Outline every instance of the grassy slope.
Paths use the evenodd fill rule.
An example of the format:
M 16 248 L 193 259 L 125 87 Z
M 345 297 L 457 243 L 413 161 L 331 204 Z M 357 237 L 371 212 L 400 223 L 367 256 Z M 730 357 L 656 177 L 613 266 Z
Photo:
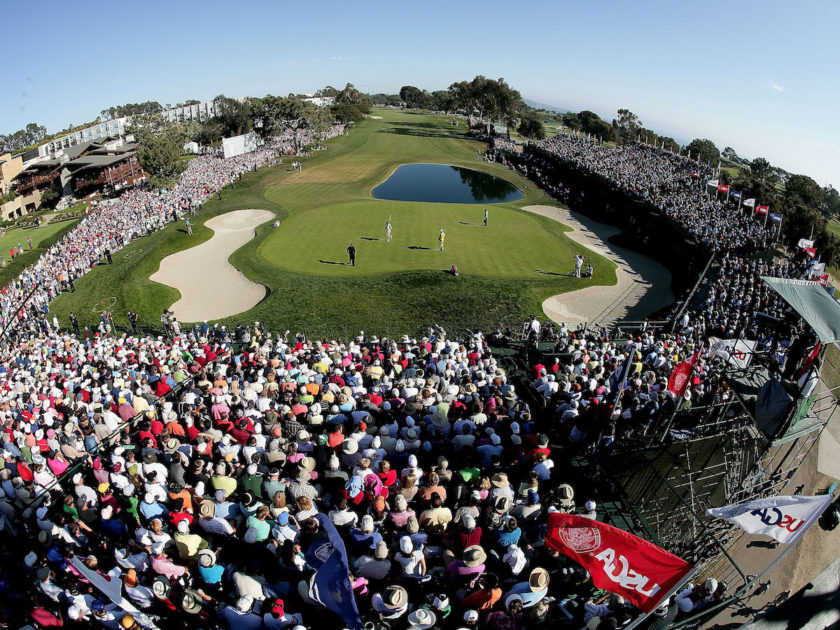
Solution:
M 9 250 L 19 244 L 22 245 L 23 249 L 28 251 L 29 247 L 26 239 L 31 236 L 33 247 L 37 248 L 39 244 L 59 231 L 65 226 L 61 223 L 55 223 L 53 224 L 46 224 L 33 229 L 22 229 L 18 228 L 8 231 L 5 236 L 0 237 L 0 255 L 4 256 L 7 262 L 10 260 L 9 255 Z
M 0 254 L 6 258 L 7 265 L 0 270 L 0 287 L 5 286 L 20 274 L 23 269 L 36 262 L 41 255 L 75 226 L 79 219 L 43 226 L 32 230 L 23 230 L 17 229 L 12 231 L 0 240 L 0 246 L 6 247 L 0 250 Z M 20 242 L 24 245 L 25 252 L 10 261 L 8 253 L 9 248 L 16 246 Z M 27 250 L 26 234 L 33 234 L 33 250 Z
M 326 335 L 362 328 L 370 332 L 412 332 L 432 322 L 459 327 L 486 327 L 498 324 L 505 317 L 538 313 L 543 299 L 555 293 L 587 285 L 590 281 L 532 273 L 534 268 L 570 272 L 572 245 L 563 233 L 566 226 L 516 209 L 533 203 L 556 203 L 524 179 L 498 165 L 484 164 L 476 153 L 483 145 L 463 137 L 463 129 L 451 130 L 444 117 L 380 110 L 386 120 L 365 120 L 349 136 L 330 141 L 329 150 L 303 160 L 303 173 L 291 173 L 286 165 L 249 174 L 232 190 L 225 190 L 222 201 L 211 200 L 196 218 L 193 238 L 187 236 L 181 223 L 137 241 L 114 255 L 114 265 L 100 267 L 76 283 L 77 293 L 60 296 L 52 308 L 63 322 L 73 309 L 83 323 L 96 323 L 99 309 L 117 299 L 113 308 L 117 322 L 124 322 L 125 309 L 137 310 L 143 322 L 157 324 L 161 310 L 179 298 L 176 290 L 147 280 L 165 256 L 209 239 L 212 232 L 202 224 L 209 218 L 235 209 L 260 208 L 274 212 L 282 222 L 278 230 L 266 223 L 257 229 L 256 238 L 231 256 L 231 262 L 251 279 L 269 286 L 271 293 L 260 305 L 226 322 L 262 320 L 273 329 L 307 327 L 308 331 Z M 441 204 L 433 211 L 410 204 L 373 200 L 368 191 L 398 164 L 417 161 L 438 162 L 481 168 L 511 181 L 527 192 L 525 198 L 515 203 L 490 206 L 490 229 L 457 224 L 465 212 L 468 220 L 479 222 L 483 206 L 453 206 Z M 347 240 L 361 236 L 383 237 L 385 208 L 395 204 L 409 208 L 410 213 L 394 214 L 395 241 L 389 255 L 384 242 L 357 241 L 359 266 L 354 270 L 343 266 L 318 264 L 318 257 L 344 261 Z M 421 245 L 434 248 L 440 218 L 447 218 L 447 253 L 406 249 L 406 244 L 421 237 L 418 226 L 424 222 Z M 615 282 L 614 264 L 593 254 L 599 284 Z M 455 262 L 463 272 L 458 279 L 441 272 Z M 387 274 L 387 263 L 409 271 Z

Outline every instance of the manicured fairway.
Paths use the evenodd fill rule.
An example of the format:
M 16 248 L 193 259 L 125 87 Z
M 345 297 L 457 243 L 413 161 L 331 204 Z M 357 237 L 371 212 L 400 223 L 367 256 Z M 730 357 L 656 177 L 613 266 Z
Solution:
M 464 126 L 453 128 L 445 117 L 421 113 L 377 110 L 382 120 L 366 119 L 346 136 L 327 142 L 328 150 L 303 160 L 303 172 L 292 172 L 288 164 L 247 175 L 219 201 L 210 201 L 196 218 L 193 237 L 186 236 L 182 225 L 173 225 L 152 236 L 140 239 L 115 255 L 113 265 L 99 267 L 76 284 L 78 293 L 61 296 L 52 307 L 62 320 L 73 309 L 84 324 L 97 322 L 96 304 L 113 302 L 116 321 L 123 322 L 126 308 L 137 311 L 146 323 L 158 323 L 161 310 L 179 299 L 177 290 L 147 280 L 164 256 L 207 240 L 212 233 L 202 225 L 208 218 L 236 209 L 265 209 L 274 212 L 281 221 L 277 229 L 267 223 L 257 229 L 255 239 L 234 253 L 229 260 L 250 279 L 268 286 L 271 294 L 254 308 L 225 322 L 265 321 L 271 329 L 303 328 L 320 335 L 343 334 L 344 330 L 415 332 L 432 323 L 458 328 L 494 327 L 511 318 L 539 312 L 542 300 L 555 293 L 585 286 L 591 281 L 556 275 L 570 273 L 576 251 L 558 223 L 520 210 L 525 205 L 554 202 L 525 179 L 498 164 L 485 164 L 477 152 L 485 146 L 465 136 Z M 482 228 L 483 205 L 411 203 L 372 199 L 369 192 L 401 164 L 415 162 L 452 164 L 485 171 L 508 180 L 525 192 L 525 198 L 512 203 L 489 205 L 490 225 Z M 614 284 L 613 264 L 594 254 L 598 283 Z M 344 265 L 347 245 L 352 240 L 357 250 L 357 267 Z M 385 243 L 385 220 L 391 215 L 395 240 Z M 446 230 L 446 252 L 438 251 L 438 230 Z M 456 279 L 443 271 L 456 264 L 462 274 Z
M 41 242 L 55 234 L 67 226 L 66 222 L 58 222 L 51 224 L 47 224 L 31 229 L 22 229 L 18 228 L 10 230 L 5 236 L 0 237 L 0 255 L 4 256 L 7 262 L 10 260 L 9 254 L 9 250 L 21 244 L 24 251 L 29 251 L 29 246 L 27 242 L 27 237 L 31 237 L 33 247 L 37 247 Z

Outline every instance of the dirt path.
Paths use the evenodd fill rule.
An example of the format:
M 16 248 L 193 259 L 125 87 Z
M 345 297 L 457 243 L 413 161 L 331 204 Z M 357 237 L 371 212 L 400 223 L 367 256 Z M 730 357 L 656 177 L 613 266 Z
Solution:
M 179 321 L 192 322 L 224 318 L 250 309 L 265 297 L 267 290 L 264 286 L 251 282 L 228 261 L 232 253 L 255 237 L 255 227 L 273 218 L 274 214 L 265 210 L 237 210 L 212 218 L 204 224 L 215 232 L 211 239 L 195 247 L 168 256 L 161 261 L 160 269 L 149 279 L 175 288 L 181 292 L 181 298 L 171 307 Z
M 617 266 L 617 284 L 612 286 L 595 286 L 555 295 L 545 300 L 542 306 L 546 315 L 556 322 L 581 322 L 604 323 L 624 319 L 637 320 L 675 301 L 671 289 L 671 274 L 663 265 L 644 255 L 610 243 L 607 239 L 621 231 L 617 228 L 599 223 L 564 208 L 541 205 L 531 205 L 523 209 L 558 221 L 574 229 L 566 235 L 576 242 L 614 262 Z

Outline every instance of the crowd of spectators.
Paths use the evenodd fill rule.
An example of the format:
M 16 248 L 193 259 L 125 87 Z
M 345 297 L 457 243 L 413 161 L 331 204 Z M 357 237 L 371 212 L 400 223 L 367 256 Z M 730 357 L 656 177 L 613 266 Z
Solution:
M 566 189 L 551 167 L 559 162 L 583 173 L 596 176 L 632 198 L 644 200 L 671 218 L 687 236 L 711 250 L 724 251 L 751 250 L 765 245 L 774 228 L 773 223 L 766 229 L 763 220 L 754 219 L 750 207 L 735 211 L 736 202 L 730 201 L 727 192 L 720 195 L 710 191 L 706 183 L 715 176 L 715 169 L 685 156 L 641 143 L 629 143 L 613 147 L 580 135 L 561 133 L 551 138 L 526 144 L 519 153 L 510 141 L 495 138 L 492 157 L 504 162 L 512 162 L 523 167 L 527 175 L 539 183 L 543 188 L 563 201 L 568 201 Z
M 762 312 L 782 321 L 788 309 L 758 281 L 758 275 L 801 276 L 802 265 L 759 263 L 732 253 L 741 245 L 728 222 L 702 237 L 723 250 L 719 276 L 699 311 L 687 311 L 673 333 L 644 328 L 619 341 L 600 328 L 557 328 L 555 361 L 531 365 L 529 377 L 514 383 L 481 333 L 453 339 L 441 331 L 419 338 L 381 339 L 360 335 L 350 342 L 272 336 L 259 327 L 238 347 L 206 325 L 194 332 L 161 337 L 102 334 L 82 339 L 47 321 L 48 301 L 122 246 L 193 211 L 242 173 L 275 161 L 293 139 L 286 137 L 271 147 L 237 158 L 197 157 L 171 191 L 133 190 L 99 207 L 3 292 L 3 324 L 33 288 L 0 361 L 0 420 L 4 428 L 0 480 L 0 619 L 10 627 L 172 627 L 177 623 L 244 630 L 342 627 L 316 600 L 310 581 L 323 560 L 317 553 L 325 536 L 338 535 L 346 548 L 352 590 L 362 619 L 379 628 L 619 628 L 637 613 L 623 598 L 595 589 L 586 570 L 544 545 L 548 515 L 555 511 L 602 518 L 597 489 L 569 465 L 570 454 L 583 451 L 595 460 L 608 456 L 626 430 L 642 434 L 674 409 L 725 402 L 731 397 L 722 359 L 708 355 L 708 335 L 755 334 L 775 352 L 781 338 L 758 321 Z M 525 152 L 529 174 L 541 182 L 550 152 L 666 209 L 681 196 L 703 198 L 691 175 L 697 164 L 635 144 L 607 157 L 604 148 L 569 137 Z M 726 585 L 712 579 L 686 588 L 655 611 L 647 628 L 702 609 L 726 595 Z M 682 401 L 667 392 L 667 381 L 676 364 L 701 351 Z
M 273 163 L 296 146 L 294 137 L 288 132 L 255 151 L 227 159 L 215 154 L 202 155 L 192 159 L 174 187 L 158 191 L 145 187 L 129 189 L 117 198 L 100 203 L 74 228 L 0 292 L 0 328 L 7 326 L 12 334 L 25 334 L 55 332 L 56 324 L 48 318 L 50 302 L 61 293 L 75 290 L 74 282 L 100 263 L 110 262 L 113 254 L 139 237 L 146 236 L 201 208 L 204 202 L 238 179 L 242 174 Z M 344 125 L 337 125 L 325 135 L 329 137 L 343 133 Z M 298 144 L 314 140 L 310 135 L 297 139 Z
M 0 553 L 0 615 L 11 621 L 75 627 L 168 627 L 179 622 L 235 629 L 341 627 L 312 598 L 308 583 L 319 560 L 307 552 L 333 527 L 346 544 L 353 590 L 363 619 L 395 628 L 444 628 L 619 627 L 634 615 L 628 603 L 594 588 L 585 570 L 543 545 L 547 515 L 556 510 L 598 518 L 597 503 L 568 483 L 567 470 L 551 441 L 562 425 L 580 425 L 569 413 L 559 424 L 552 414 L 532 413 L 480 334 L 459 340 L 438 336 L 396 340 L 358 337 L 349 343 L 273 338 L 256 328 L 249 344 L 241 350 L 193 335 L 164 339 L 101 336 L 87 343 L 68 335 L 47 335 L 12 347 L 4 364 L 2 407 L 4 468 L 0 473 Z M 604 371 L 582 354 L 593 375 L 591 385 L 576 361 L 569 375 L 575 385 L 566 389 L 562 371 L 549 370 L 567 394 L 581 393 L 580 418 L 611 397 L 603 382 L 630 346 L 593 345 L 593 355 L 604 361 Z M 654 351 L 656 344 L 645 334 L 638 349 Z M 644 399 L 642 371 L 633 393 Z M 592 414 L 588 435 L 604 419 Z M 677 611 L 665 604 L 655 618 Z M 580 350 L 590 343 L 582 339 L 570 343 Z

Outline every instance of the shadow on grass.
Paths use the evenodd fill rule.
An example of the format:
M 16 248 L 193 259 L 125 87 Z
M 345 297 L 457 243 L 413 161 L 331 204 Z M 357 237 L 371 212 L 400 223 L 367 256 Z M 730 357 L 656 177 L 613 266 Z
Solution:
M 320 259 L 319 258 L 318 262 L 323 264 L 340 265 L 346 266 L 350 265 L 350 263 L 345 261 L 331 261 Z
M 467 226 L 483 226 L 483 224 L 467 222 L 463 221 L 458 221 L 459 224 Z
M 574 273 L 562 273 L 538 269 L 534 269 L 533 272 L 536 273 L 545 275 L 558 276 L 572 277 Z
M 408 249 L 415 250 L 435 251 L 436 248 L 427 247 L 415 245 L 411 245 L 413 246 L 407 246 Z
M 395 128 L 388 129 L 377 132 L 378 133 L 384 133 L 408 136 L 438 138 L 451 138 L 455 136 L 455 134 L 448 133 L 445 131 L 441 132 L 427 131 L 421 131 L 413 129 L 395 127 Z
M 383 239 L 372 237 L 359 237 L 360 239 L 368 241 L 380 241 Z

